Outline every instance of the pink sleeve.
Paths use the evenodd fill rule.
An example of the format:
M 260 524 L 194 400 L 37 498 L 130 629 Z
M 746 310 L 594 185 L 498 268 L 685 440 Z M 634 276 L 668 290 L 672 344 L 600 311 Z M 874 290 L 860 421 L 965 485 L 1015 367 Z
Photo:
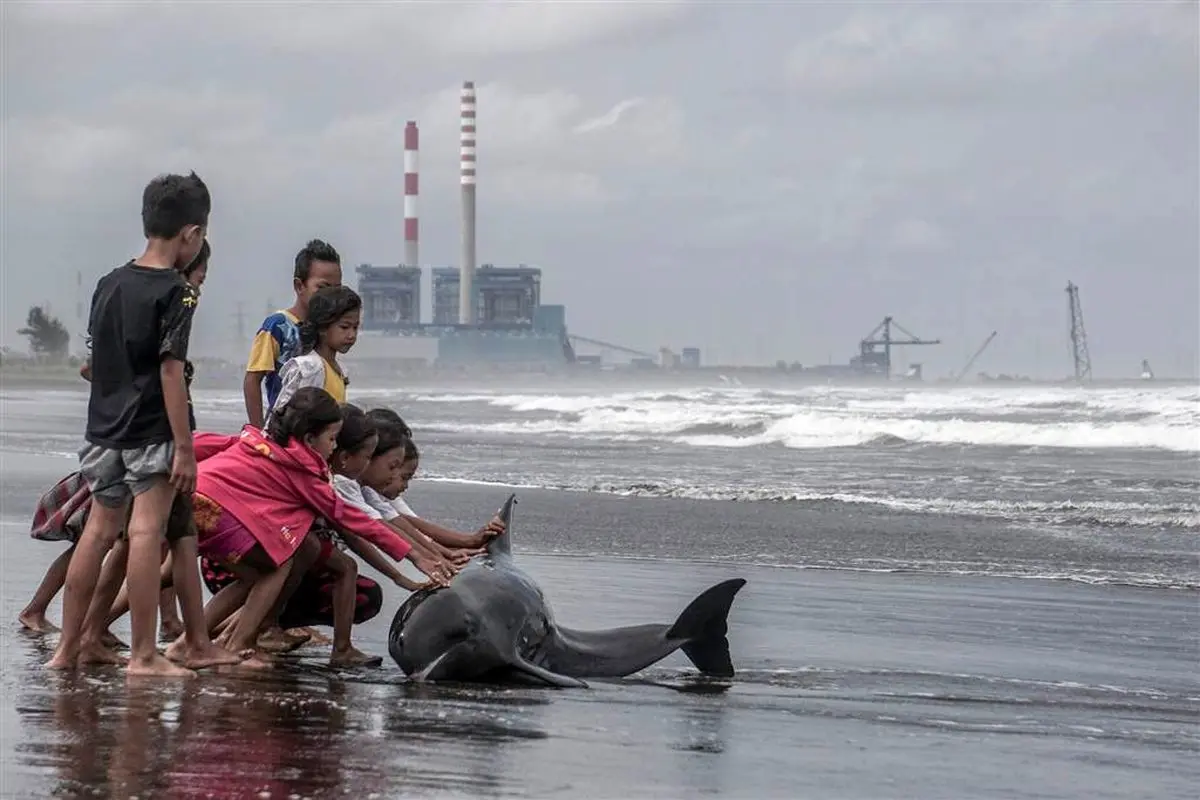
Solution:
M 335 525 L 363 538 L 381 549 L 396 561 L 404 559 L 411 549 L 411 545 L 386 525 L 347 503 L 339 496 L 331 485 L 314 477 L 311 483 L 301 487 L 302 494 L 320 514 Z
M 195 455 L 197 462 L 203 461 L 230 447 L 238 440 L 239 436 L 233 436 L 222 434 L 203 432 L 194 432 L 193 437 Z

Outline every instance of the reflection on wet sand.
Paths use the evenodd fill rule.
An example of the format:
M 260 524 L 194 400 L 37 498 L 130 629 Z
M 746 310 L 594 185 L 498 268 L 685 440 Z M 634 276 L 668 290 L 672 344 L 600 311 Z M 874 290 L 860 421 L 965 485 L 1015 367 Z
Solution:
M 56 676 L 44 683 L 26 684 L 17 707 L 27 744 L 18 747 L 27 766 L 55 773 L 53 794 L 65 796 L 84 794 L 118 797 L 255 797 L 322 796 L 332 793 L 357 797 L 388 796 L 398 791 L 498 796 L 520 789 L 503 776 L 521 775 L 508 750 L 524 741 L 548 736 L 538 725 L 538 709 L 549 701 L 533 692 L 421 686 L 398 682 L 357 680 L 305 666 L 290 666 L 253 678 L 214 675 L 177 684 L 126 679 L 117 669 Z

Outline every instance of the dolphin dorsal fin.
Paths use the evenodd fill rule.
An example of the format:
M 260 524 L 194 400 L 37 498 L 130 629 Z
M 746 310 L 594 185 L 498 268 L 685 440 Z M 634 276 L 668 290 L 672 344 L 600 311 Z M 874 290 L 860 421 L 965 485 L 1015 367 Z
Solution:
M 517 503 L 515 492 L 509 496 L 497 513 L 505 525 L 505 532 L 491 539 L 487 545 L 487 554 L 494 557 L 500 555 L 511 556 L 512 514 L 513 508 Z

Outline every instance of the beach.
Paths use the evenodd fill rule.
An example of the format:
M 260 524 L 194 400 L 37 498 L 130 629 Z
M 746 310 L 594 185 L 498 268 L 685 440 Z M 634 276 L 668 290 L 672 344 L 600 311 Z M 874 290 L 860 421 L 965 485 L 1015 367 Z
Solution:
M 531 797 L 1095 798 L 1191 796 L 1200 779 L 1197 522 L 1194 391 L 1040 394 L 919 391 L 777 396 L 759 390 L 704 387 L 638 392 L 406 391 L 361 385 L 352 402 L 389 404 L 404 413 L 423 449 L 422 470 L 408 499 L 421 515 L 463 529 L 476 528 L 513 490 L 519 496 L 512 530 L 515 557 L 541 583 L 557 621 L 577 629 L 672 620 L 698 592 L 729 576 L 748 579 L 730 614 L 730 645 L 738 675 L 729 683 L 700 680 L 682 653 L 625 680 L 592 682 L 587 690 L 497 689 L 410 684 L 386 655 L 387 628 L 405 593 L 388 586 L 382 614 L 354 631 L 357 647 L 386 657 L 379 670 L 330 671 L 324 647 L 307 647 L 268 676 L 203 675 L 183 683 L 128 683 L 117 669 L 54 676 L 40 669 L 54 640 L 21 633 L 15 617 L 62 546 L 28 538 L 29 518 L 39 493 L 72 468 L 85 395 L 28 388 L 0 391 L 0 532 L 3 686 L 0 708 L 0 796 Z M 202 429 L 236 430 L 239 397 L 230 392 L 196 396 Z M 842 439 L 815 447 L 817 434 Z

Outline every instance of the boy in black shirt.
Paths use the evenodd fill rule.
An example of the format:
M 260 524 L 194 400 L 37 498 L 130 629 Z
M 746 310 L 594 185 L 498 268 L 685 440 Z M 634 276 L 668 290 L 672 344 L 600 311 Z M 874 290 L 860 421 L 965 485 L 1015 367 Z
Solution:
M 195 487 L 196 465 L 188 416 L 188 394 L 183 375 L 197 293 L 178 272 L 196 258 L 204 241 L 212 202 L 206 184 L 193 173 L 187 176 L 166 175 L 153 179 L 144 190 L 142 216 L 147 245 L 143 254 L 100 279 L 93 296 L 88 331 L 92 377 L 85 446 L 80 453 L 81 470 L 93 494 L 92 509 L 70 565 L 64 591 L 62 636 L 48 667 L 67 669 L 96 655 L 81 651 L 81 634 L 102 561 L 121 530 L 129 502 L 133 504 L 127 528 L 129 542 L 128 573 L 132 635 L 129 674 L 186 676 L 194 673 L 171 663 L 155 648 L 159 591 L 160 542 L 177 492 L 189 496 Z

